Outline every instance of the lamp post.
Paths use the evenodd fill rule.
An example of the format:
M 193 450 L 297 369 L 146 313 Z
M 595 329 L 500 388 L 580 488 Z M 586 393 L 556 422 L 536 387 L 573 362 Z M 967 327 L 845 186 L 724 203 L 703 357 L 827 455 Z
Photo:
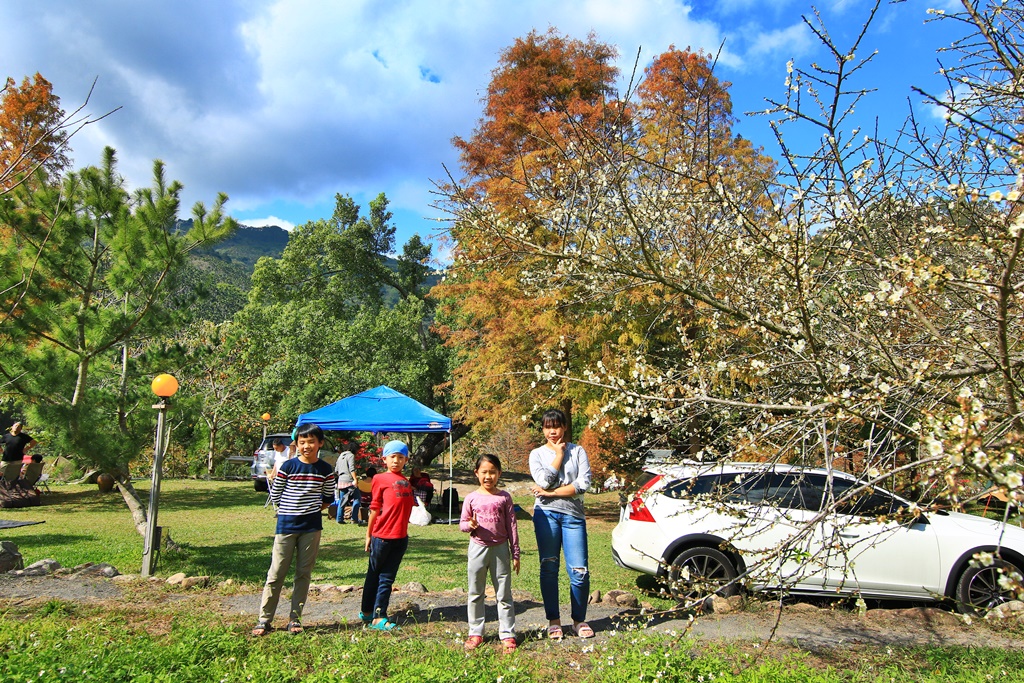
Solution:
M 263 440 L 265 441 L 267 433 L 268 428 L 268 424 L 271 418 L 270 412 L 266 412 L 262 414 L 261 418 L 263 422 Z
M 158 413 L 152 479 L 142 562 L 141 577 L 150 577 L 155 566 L 156 550 L 160 542 L 157 520 L 162 464 L 165 449 L 164 440 L 164 427 L 166 410 L 168 406 L 168 400 L 178 390 L 178 381 L 172 376 L 166 373 L 157 376 L 153 381 L 151 387 L 154 393 L 159 397 L 160 401 L 152 406 Z

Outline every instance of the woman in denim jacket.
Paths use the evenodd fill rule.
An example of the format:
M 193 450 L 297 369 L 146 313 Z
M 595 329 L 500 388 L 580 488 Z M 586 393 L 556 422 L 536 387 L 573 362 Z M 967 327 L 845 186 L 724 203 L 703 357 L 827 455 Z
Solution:
M 560 554 L 564 553 L 570 584 L 571 615 L 575 633 L 581 638 L 591 638 L 595 634 L 585 620 L 590 589 L 587 537 L 583 497 L 591 482 L 591 471 L 588 456 L 581 446 L 566 441 L 568 426 L 565 414 L 558 410 L 549 410 L 542 417 L 542 429 L 547 443 L 531 452 L 529 460 L 531 473 L 535 483 L 531 488 L 536 498 L 533 516 L 534 526 L 540 558 L 540 585 L 546 616 L 549 621 L 548 637 L 556 640 L 562 638 L 558 580 Z

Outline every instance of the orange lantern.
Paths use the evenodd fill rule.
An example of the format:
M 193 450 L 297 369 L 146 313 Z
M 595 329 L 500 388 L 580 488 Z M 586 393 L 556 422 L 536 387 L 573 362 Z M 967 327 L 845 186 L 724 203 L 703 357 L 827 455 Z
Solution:
M 153 393 L 162 398 L 169 398 L 175 394 L 179 387 L 178 381 L 171 374 L 163 373 L 154 378 L 151 386 Z

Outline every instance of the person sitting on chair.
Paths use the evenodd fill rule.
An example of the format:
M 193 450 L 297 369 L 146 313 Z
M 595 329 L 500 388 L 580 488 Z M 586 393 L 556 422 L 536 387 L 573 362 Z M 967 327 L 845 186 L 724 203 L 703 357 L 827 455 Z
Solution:
M 412 486 L 414 494 L 425 507 L 429 507 L 431 503 L 434 492 L 434 486 L 429 476 L 423 473 L 422 468 L 418 465 L 414 465 L 409 480 L 411 486 Z
M 365 471 L 364 475 L 355 483 L 358 490 L 358 495 L 354 497 L 353 508 L 353 518 L 358 519 L 357 524 L 361 526 L 366 524 L 371 500 L 373 478 L 376 474 L 376 468 L 372 467 L 368 467 Z
M 34 487 L 41 477 L 43 468 L 43 460 L 41 455 L 37 454 L 31 454 L 31 462 L 25 465 L 21 475 L 21 483 L 26 487 L 30 488 Z

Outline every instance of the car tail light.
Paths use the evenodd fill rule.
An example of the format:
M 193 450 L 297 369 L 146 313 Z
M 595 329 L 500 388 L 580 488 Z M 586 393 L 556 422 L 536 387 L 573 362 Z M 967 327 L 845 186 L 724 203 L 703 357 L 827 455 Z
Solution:
M 630 513 L 629 518 L 632 521 L 647 522 L 655 522 L 655 520 L 644 502 L 643 494 L 661 479 L 661 475 L 656 475 L 641 487 L 634 496 L 630 503 Z

